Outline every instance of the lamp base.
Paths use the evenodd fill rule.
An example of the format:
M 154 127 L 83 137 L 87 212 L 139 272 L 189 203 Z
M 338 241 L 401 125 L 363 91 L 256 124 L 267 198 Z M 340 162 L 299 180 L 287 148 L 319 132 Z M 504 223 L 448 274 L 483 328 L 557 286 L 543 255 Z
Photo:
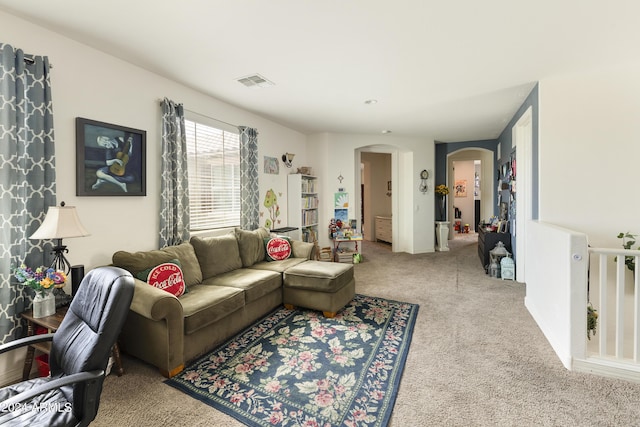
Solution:
M 50 267 L 57 271 L 58 270 L 64 271 L 68 275 L 71 269 L 70 262 L 66 258 L 64 254 L 69 252 L 66 246 L 62 245 L 62 239 L 57 239 L 57 245 L 53 247 L 53 251 L 54 257 Z

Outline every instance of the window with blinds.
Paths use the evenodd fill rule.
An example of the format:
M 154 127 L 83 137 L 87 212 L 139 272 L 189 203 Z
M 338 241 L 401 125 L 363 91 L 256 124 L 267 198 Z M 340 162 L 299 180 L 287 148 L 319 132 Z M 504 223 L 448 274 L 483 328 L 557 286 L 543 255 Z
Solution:
M 240 161 L 239 134 L 185 119 L 188 160 L 188 172 L 190 199 L 190 216 L 191 230 L 195 231 L 240 226 Z

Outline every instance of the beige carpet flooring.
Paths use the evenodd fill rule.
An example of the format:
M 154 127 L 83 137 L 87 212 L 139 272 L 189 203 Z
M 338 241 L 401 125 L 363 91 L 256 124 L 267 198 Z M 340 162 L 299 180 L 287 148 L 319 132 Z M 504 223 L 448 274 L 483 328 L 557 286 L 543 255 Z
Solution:
M 420 309 L 390 425 L 394 427 L 437 426 L 640 426 L 640 384 L 567 371 L 562 365 L 524 306 L 525 285 L 485 276 L 477 255 L 476 235 L 470 234 L 450 241 L 451 251 L 417 255 L 391 252 L 389 245 L 364 242 L 364 262 L 355 266 L 358 293 L 420 304 Z M 243 426 L 238 421 L 162 383 L 164 378 L 152 367 L 124 355 L 125 376 L 110 376 L 106 379 L 96 426 Z

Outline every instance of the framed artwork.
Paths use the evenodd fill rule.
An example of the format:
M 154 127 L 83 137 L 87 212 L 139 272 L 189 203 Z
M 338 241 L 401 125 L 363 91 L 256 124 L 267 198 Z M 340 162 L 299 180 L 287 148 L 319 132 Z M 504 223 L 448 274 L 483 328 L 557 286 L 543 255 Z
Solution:
M 348 193 L 344 192 L 336 192 L 338 193 L 334 193 L 334 208 L 337 209 L 341 209 L 348 208 L 349 206 L 349 200 Z
M 340 220 L 343 223 L 347 223 L 348 219 L 348 209 L 336 209 L 334 210 L 335 218 L 336 220 Z
M 267 174 L 279 174 L 279 162 L 277 158 L 276 157 L 272 157 L 264 156 L 264 173 Z
M 76 122 L 76 196 L 146 196 L 146 131 L 77 117 Z
M 500 205 L 500 209 L 499 216 L 500 220 L 506 220 L 508 215 L 508 203 L 506 202 L 501 202 Z
M 467 197 L 467 180 L 456 180 L 455 183 L 455 189 L 454 187 L 455 193 L 455 197 Z

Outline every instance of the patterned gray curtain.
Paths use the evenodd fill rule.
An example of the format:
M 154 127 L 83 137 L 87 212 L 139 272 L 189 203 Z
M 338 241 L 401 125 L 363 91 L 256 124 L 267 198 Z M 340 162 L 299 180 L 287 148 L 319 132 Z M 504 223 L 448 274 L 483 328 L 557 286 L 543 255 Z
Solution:
M 17 315 L 29 307 L 32 295 L 12 279 L 12 269 L 24 262 L 30 268 L 49 264 L 50 243 L 44 247 L 42 241 L 32 241 L 27 238 L 41 225 L 48 207 L 56 205 L 55 170 L 53 120 L 48 57 L 27 55 L 7 44 L 0 44 L 0 172 L 0 221 L 2 225 L 0 233 L 0 290 L 0 344 L 22 337 L 22 325 Z
M 252 230 L 259 228 L 259 196 L 258 173 L 258 144 L 257 137 L 258 133 L 256 129 L 242 126 L 238 127 L 240 134 L 240 170 L 241 192 L 241 229 Z
M 189 240 L 190 217 L 189 202 L 187 158 L 184 113 L 182 104 L 177 104 L 166 98 L 162 101 L 162 150 L 160 228 L 160 248 L 185 242 Z

